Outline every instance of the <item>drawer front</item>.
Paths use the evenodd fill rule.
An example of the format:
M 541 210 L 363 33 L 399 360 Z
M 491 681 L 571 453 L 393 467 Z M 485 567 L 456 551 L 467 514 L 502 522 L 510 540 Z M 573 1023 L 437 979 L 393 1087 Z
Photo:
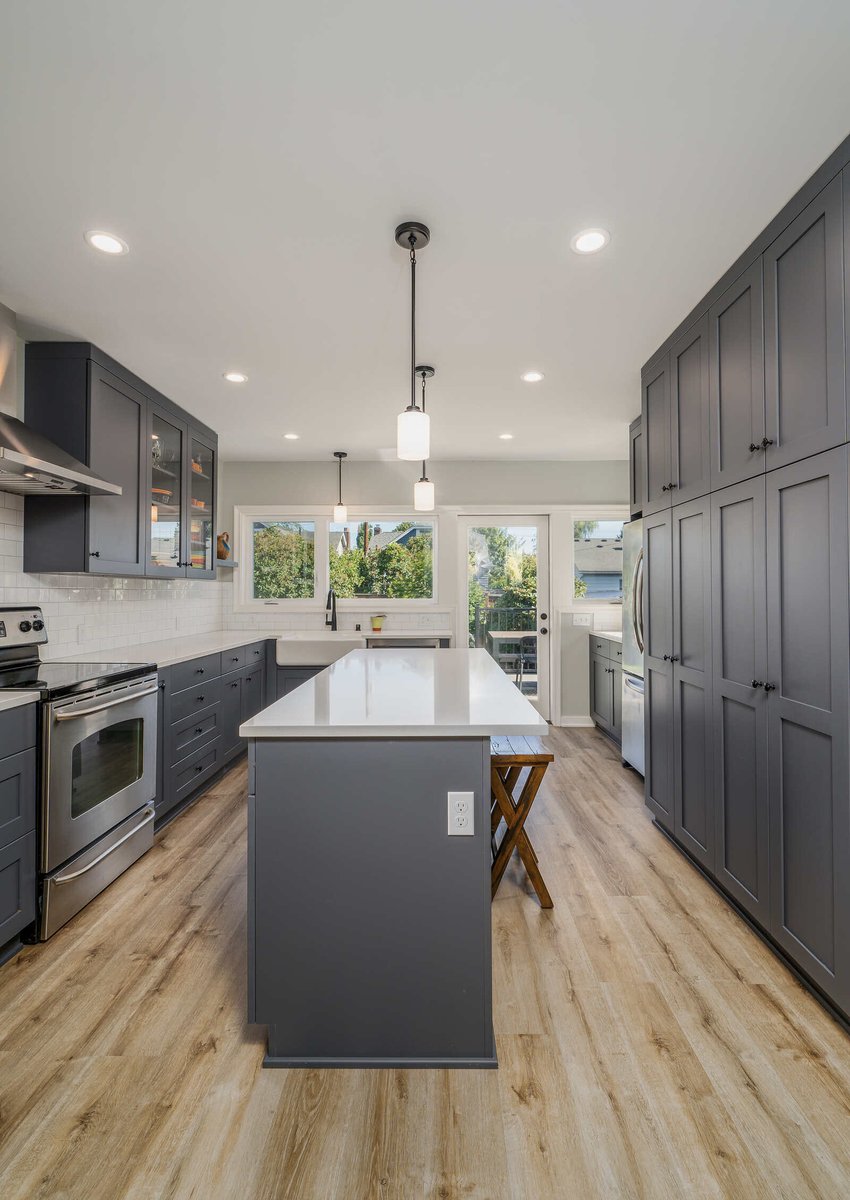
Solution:
M 221 669 L 223 675 L 240 669 L 246 665 L 248 648 L 247 646 L 243 646 L 223 651 L 221 655 Z
M 176 664 L 171 669 L 171 685 L 173 694 L 193 687 L 198 683 L 217 678 L 221 673 L 221 653 L 216 653 Z
M 610 653 L 611 643 L 605 638 L 594 635 L 591 638 L 591 652 L 606 657 L 610 657 Z
M 36 743 L 36 704 L 28 704 L 0 713 L 0 759 L 10 756 L 34 747 Z
M 610 652 L 610 658 L 614 661 L 618 663 L 622 662 L 623 650 L 622 643 L 613 641 L 609 642 Z
M 169 733 L 168 763 L 172 766 L 178 764 L 196 750 L 208 744 L 221 733 L 221 703 L 216 703 L 198 713 L 192 713 L 187 717 L 171 726 Z
M 21 838 L 35 828 L 36 788 L 36 753 L 33 748 L 0 760 L 0 847 L 4 847 Z
M 36 903 L 36 849 L 35 832 L 33 831 L 0 850 L 0 946 L 14 937 L 35 919 Z
M 221 767 L 223 758 L 219 738 L 212 743 L 196 751 L 182 763 L 171 768 L 172 778 L 171 794 L 175 803 L 190 795 Z
M 263 640 L 244 647 L 245 655 L 245 664 L 248 666 L 264 666 L 266 657 L 266 647 L 267 643 Z
M 171 698 L 171 720 L 174 725 L 193 713 L 197 713 L 221 700 L 221 678 L 216 678 L 205 681 L 201 681 L 184 691 L 175 693 Z

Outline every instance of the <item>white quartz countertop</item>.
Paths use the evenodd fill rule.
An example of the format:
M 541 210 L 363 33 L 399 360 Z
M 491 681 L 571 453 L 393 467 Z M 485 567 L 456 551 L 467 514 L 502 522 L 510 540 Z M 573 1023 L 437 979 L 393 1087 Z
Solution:
M 378 635 L 366 629 L 358 633 L 349 630 L 323 631 L 228 630 L 170 638 L 124 646 L 111 646 L 68 655 L 52 661 L 89 662 L 100 661 L 154 664 L 164 668 L 202 656 L 265 640 L 298 639 L 361 637 L 366 638 L 397 638 L 452 637 L 451 630 L 385 630 Z
M 597 637 L 622 643 L 623 636 L 621 631 L 609 631 L 589 629 L 588 631 L 591 637 Z
M 40 693 L 36 691 L 10 691 L 0 694 L 0 712 L 5 711 L 28 704 L 37 702 L 40 698 Z
M 354 650 L 240 726 L 240 735 L 249 738 L 427 738 L 546 733 L 548 725 L 484 649 L 376 649 Z

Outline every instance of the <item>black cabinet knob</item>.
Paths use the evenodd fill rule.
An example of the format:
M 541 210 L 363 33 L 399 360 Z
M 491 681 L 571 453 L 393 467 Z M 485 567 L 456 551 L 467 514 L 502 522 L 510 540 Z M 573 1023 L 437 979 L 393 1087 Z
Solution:
M 89 553 L 91 557 L 98 558 L 100 557 L 100 551 L 93 551 Z
M 206 672 L 204 668 L 196 668 L 195 673 L 198 674 L 202 675 Z
M 663 662 L 664 661 L 668 661 L 670 660 L 670 656 L 666 654 L 665 653 L 662 657 Z
M 231 689 L 239 687 L 238 686 L 238 682 L 231 682 L 230 687 L 232 688 Z
M 198 703 L 203 703 L 205 699 L 204 695 L 199 695 L 196 699 L 197 704 Z
M 679 661 L 679 656 L 677 655 L 672 655 L 671 654 L 670 659 L 671 662 L 675 662 Z
M 668 485 L 668 490 L 672 491 L 673 490 L 678 486 L 677 484 L 671 481 Z
M 756 452 L 761 449 L 762 449 L 761 445 L 753 442 L 749 443 L 749 451 L 752 453 Z
M 200 735 L 203 731 L 203 727 L 196 727 L 194 731 L 195 736 L 196 735 Z
M 204 767 L 202 764 L 199 764 L 195 766 L 195 772 L 198 773 L 202 771 L 203 771 Z
M 776 690 L 776 686 L 771 683 L 765 682 L 763 685 L 765 691 L 768 692 Z
M 770 446 L 774 444 L 773 440 L 766 437 L 762 439 L 761 448 L 765 450 Z
M 666 493 L 668 490 L 668 485 L 662 485 L 661 491 Z
M 764 686 L 763 682 L 755 679 L 752 679 L 751 685 L 753 689 L 757 689 Z

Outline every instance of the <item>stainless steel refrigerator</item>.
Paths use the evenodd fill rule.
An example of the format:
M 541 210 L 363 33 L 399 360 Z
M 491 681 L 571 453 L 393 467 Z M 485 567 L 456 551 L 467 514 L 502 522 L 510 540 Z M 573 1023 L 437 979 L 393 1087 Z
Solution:
M 625 524 L 623 535 L 623 646 L 622 669 L 622 758 L 640 774 L 644 775 L 644 581 L 643 523 L 640 519 Z

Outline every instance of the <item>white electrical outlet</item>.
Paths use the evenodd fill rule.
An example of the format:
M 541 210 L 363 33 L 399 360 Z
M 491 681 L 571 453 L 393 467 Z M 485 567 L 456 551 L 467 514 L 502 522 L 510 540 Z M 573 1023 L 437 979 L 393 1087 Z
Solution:
M 469 836 L 474 835 L 474 792 L 448 792 L 448 835 L 453 836 Z
M 587 627 L 592 627 L 592 614 L 588 613 L 574 613 L 573 615 L 572 622 L 574 626 Z

